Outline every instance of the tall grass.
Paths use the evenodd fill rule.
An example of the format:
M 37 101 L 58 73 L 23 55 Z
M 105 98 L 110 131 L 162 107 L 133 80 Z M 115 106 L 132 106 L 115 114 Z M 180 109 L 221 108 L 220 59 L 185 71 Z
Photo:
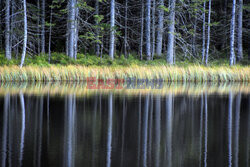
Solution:
M 26 66 L 21 69 L 17 66 L 6 66 L 0 67 L 0 82 L 15 81 L 31 81 L 29 82 L 38 81 L 84 81 L 89 77 L 93 77 L 105 79 L 116 79 L 114 78 L 125 79 L 133 78 L 138 79 L 160 79 L 166 82 L 201 82 L 199 83 L 208 82 L 250 82 L 250 66 L 242 67 L 238 66 L 232 67 L 207 67 L 195 65 L 191 66 L 184 67 L 172 66 L 131 66 L 127 67 L 119 66 L 101 66 L 103 67 L 93 66 L 88 67 L 86 66 L 79 66 L 71 65 L 69 66 L 51 66 L 47 67 L 31 66 Z

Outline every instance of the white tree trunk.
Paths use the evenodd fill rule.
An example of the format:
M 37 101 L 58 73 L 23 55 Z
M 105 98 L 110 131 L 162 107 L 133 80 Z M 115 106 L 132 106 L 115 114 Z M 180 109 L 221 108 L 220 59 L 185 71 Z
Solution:
M 115 26 L 115 0 L 111 0 L 110 9 L 110 28 L 111 26 L 110 33 L 110 42 L 109 55 L 112 60 L 114 59 L 114 55 L 115 43 L 115 28 L 114 30 Z
M 233 0 L 232 13 L 231 25 L 230 32 L 230 66 L 234 65 L 235 63 L 235 53 L 234 48 L 235 32 L 235 18 L 236 4 L 236 0 Z
M 207 35 L 207 41 L 206 56 L 205 63 L 207 66 L 208 62 L 209 53 L 210 41 L 210 29 L 211 25 L 210 27 L 211 19 L 211 0 L 209 0 L 209 4 L 208 19 L 208 28 L 207 32 L 208 30 Z
M 45 0 L 42 0 L 42 16 L 41 20 L 42 18 L 41 33 L 41 53 L 44 54 L 45 54 Z
M 162 47 L 163 37 L 163 33 L 164 17 L 164 11 L 161 7 L 165 6 L 164 5 L 164 0 L 159 0 L 159 4 L 157 9 L 158 11 L 158 26 L 157 31 L 158 29 L 157 36 L 157 43 L 156 54 L 159 56 L 163 55 L 162 54 Z
M 49 44 L 48 48 L 49 58 L 48 62 L 50 63 L 51 53 L 51 40 L 52 36 L 51 38 L 52 34 L 52 16 L 53 12 L 52 14 L 52 9 L 51 7 L 50 17 L 50 21 L 49 34 Z
M 168 44 L 167 51 L 167 62 L 171 65 L 173 64 L 174 56 L 174 49 L 175 33 L 174 35 L 175 31 L 175 2 L 176 2 L 175 0 L 171 0 L 170 3 L 170 11 L 169 22 L 170 20 L 169 25 L 170 23 L 169 27 L 168 42 L 167 46 Z
M 27 34 L 28 34 L 27 30 L 28 32 L 27 27 L 27 13 L 26 4 L 26 0 L 23 0 L 24 16 L 24 32 L 23 47 L 21 61 L 20 68 L 22 68 L 22 66 L 23 66 L 26 54 L 27 44 Z
M 144 36 L 144 0 L 141 0 L 141 28 L 140 32 L 141 30 L 140 35 L 140 58 L 142 61 L 143 57 L 143 50 Z
M 125 0 L 125 28 L 124 43 L 124 53 L 126 58 L 127 56 L 127 49 L 128 43 L 127 39 L 128 35 L 127 23 L 128 21 L 128 0 Z
M 75 28 L 74 32 L 75 30 L 74 35 L 75 35 L 74 42 L 74 59 L 77 59 L 78 47 L 78 33 L 79 29 L 78 31 L 79 27 L 78 22 L 79 9 L 77 6 L 76 8 L 75 11 L 76 9 L 75 18 Z M 76 0 L 76 4 L 77 4 L 77 0 Z
M 239 6 L 238 21 L 238 43 L 237 41 L 238 45 L 238 50 L 237 61 L 239 61 L 243 59 L 243 53 L 242 38 L 242 25 L 243 9 L 243 0 L 239 0 Z
M 155 21 L 156 23 L 155 18 L 155 12 L 156 4 L 156 0 L 153 0 L 152 13 L 152 54 L 151 52 L 152 55 L 151 57 L 152 61 L 155 54 Z
M 75 33 L 76 23 L 75 19 L 76 13 L 76 0 L 70 0 L 68 5 L 69 5 L 68 11 L 69 15 L 68 25 L 69 23 L 68 32 L 68 55 L 70 58 L 74 58 L 74 54 L 75 48 L 74 50 L 75 37 Z
M 99 39 L 100 41 L 99 36 L 99 28 L 96 29 L 96 35 L 95 33 L 96 37 L 96 40 L 99 42 L 96 42 L 96 46 L 95 51 L 97 56 L 99 57 L 100 55 L 100 46 Z M 95 5 L 95 15 L 99 16 L 99 0 L 96 0 Z M 98 26 L 99 22 L 97 21 L 95 22 L 96 26 Z
M 37 50 L 39 55 L 41 51 L 40 40 L 40 0 L 37 0 L 37 11 L 38 9 L 37 16 L 37 45 L 38 49 Z
M 202 49 L 202 61 L 204 64 L 206 49 L 205 50 L 206 41 L 206 1 L 204 1 L 203 6 L 203 36 L 202 40 L 203 38 Z
M 6 4 L 5 17 L 5 55 L 8 60 L 12 59 L 11 58 L 11 53 L 10 38 L 10 0 L 6 0 Z
M 147 60 L 150 60 L 151 58 L 151 33 L 150 35 L 151 31 L 151 16 L 150 18 L 151 14 L 151 0 L 146 0 L 146 52 Z

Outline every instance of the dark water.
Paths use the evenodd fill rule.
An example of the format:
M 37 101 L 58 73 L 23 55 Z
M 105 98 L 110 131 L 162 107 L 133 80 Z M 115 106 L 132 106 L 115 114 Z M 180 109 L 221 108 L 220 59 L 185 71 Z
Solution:
M 133 167 L 140 166 L 164 167 L 177 166 L 205 166 L 217 167 L 231 166 L 248 167 L 250 163 L 250 99 L 249 94 L 230 92 L 224 95 L 203 93 L 199 95 L 175 94 L 158 95 L 149 93 L 133 95 L 126 95 L 109 93 L 78 97 L 73 94 L 61 96 L 23 94 L 22 91 L 18 94 L 6 94 L 0 97 L 0 166 L 26 167 L 33 166 L 37 167 L 42 166 L 88 166 L 112 167 L 125 166 Z

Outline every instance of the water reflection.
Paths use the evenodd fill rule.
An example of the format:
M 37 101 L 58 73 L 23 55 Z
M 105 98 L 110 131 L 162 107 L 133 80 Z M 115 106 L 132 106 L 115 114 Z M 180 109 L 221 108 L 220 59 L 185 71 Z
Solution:
M 41 96 L 24 94 L 21 90 L 18 94 L 7 94 L 0 98 L 0 105 L 1 109 L 0 116 L 1 121 L 0 128 L 0 158 L 1 166 L 82 166 L 145 166 L 168 166 L 248 166 L 249 159 L 250 123 L 250 101 L 249 94 L 231 91 L 228 95 L 209 94 L 205 92 L 198 95 L 193 95 L 169 93 L 164 95 L 154 94 L 149 92 L 132 96 L 118 95 L 112 92 L 106 93 L 96 93 L 91 96 L 77 97 L 75 93 L 62 96 L 52 96 L 48 93 Z

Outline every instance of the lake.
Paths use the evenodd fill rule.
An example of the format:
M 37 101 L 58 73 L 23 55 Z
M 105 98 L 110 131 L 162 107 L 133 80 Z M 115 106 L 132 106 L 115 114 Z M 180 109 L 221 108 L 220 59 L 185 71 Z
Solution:
M 0 83 L 0 166 L 22 166 L 26 167 L 33 166 L 37 167 L 42 166 L 64 167 L 77 166 L 105 166 L 110 167 L 131 166 L 155 167 L 178 166 L 208 166 L 215 167 L 230 166 L 249 167 L 250 160 L 250 86 L 246 84 L 179 84 L 175 83 L 167 84 L 163 83 L 158 87 L 151 88 L 131 86 L 124 86 L 123 89 L 113 90 L 88 89 L 85 83 Z

